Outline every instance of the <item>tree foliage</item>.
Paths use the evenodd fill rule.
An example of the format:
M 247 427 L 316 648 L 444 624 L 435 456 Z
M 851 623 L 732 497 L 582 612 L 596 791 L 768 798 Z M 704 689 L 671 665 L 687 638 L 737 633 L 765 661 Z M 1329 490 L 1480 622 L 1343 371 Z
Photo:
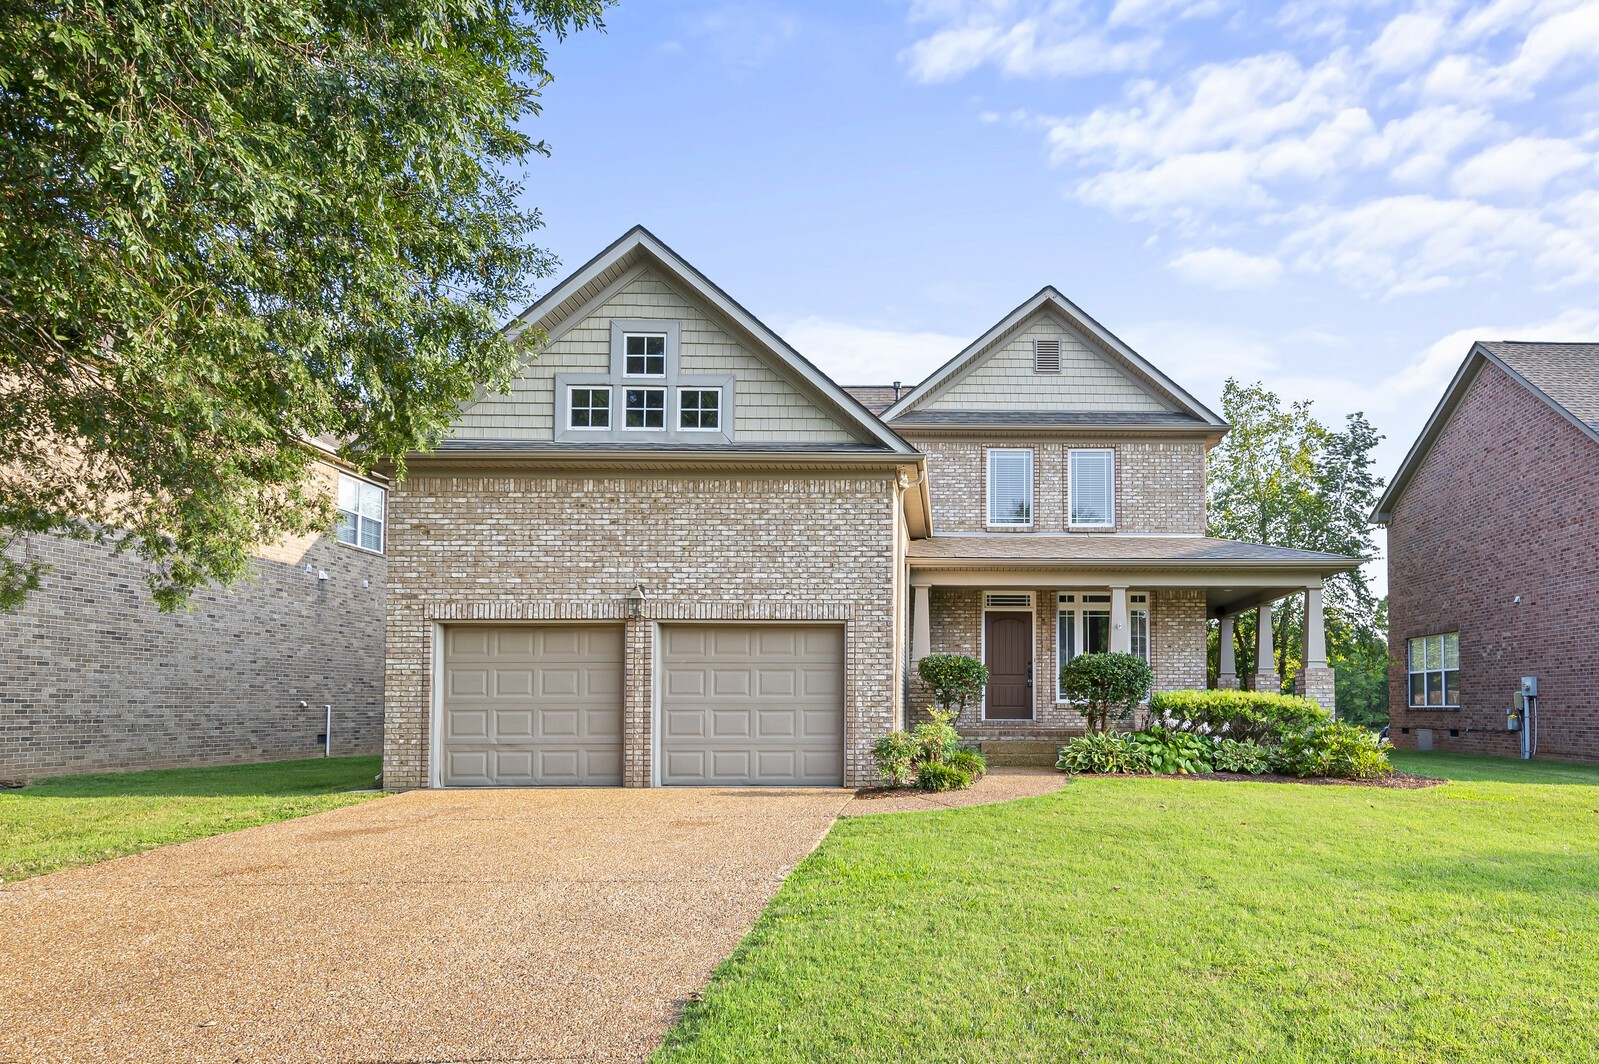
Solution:
M 1233 427 L 1209 456 L 1209 533 L 1214 536 L 1368 558 L 1377 552 L 1368 518 L 1383 484 L 1374 472 L 1372 452 L 1382 438 L 1360 412 L 1348 415 L 1341 430 L 1332 430 L 1313 415 L 1311 399 L 1287 404 L 1259 383 L 1246 386 L 1229 379 L 1222 395 L 1223 416 Z M 1385 661 L 1386 623 L 1365 573 L 1358 569 L 1328 577 L 1323 595 L 1329 663 L 1342 674 L 1379 651 Z M 1268 670 L 1290 678 L 1300 665 L 1303 603 L 1296 597 L 1279 602 L 1273 612 L 1275 660 Z M 1255 673 L 1255 620 L 1250 613 L 1237 617 L 1235 650 L 1239 674 Z
M 520 187 L 505 171 L 545 148 L 518 127 L 538 111 L 549 40 L 600 24 L 606 0 L 205 0 L 14 0 L 0 24 L 0 551 L 25 533 L 53 533 L 114 543 L 151 561 L 151 587 L 163 608 L 178 607 L 196 586 L 240 579 L 257 545 L 329 525 L 328 504 L 309 485 L 308 439 L 331 439 L 366 467 L 433 444 L 477 384 L 504 384 L 522 352 L 497 326 L 554 267 L 553 257 L 530 242 L 539 214 L 518 206 Z M 14 606 L 39 579 L 41 568 L 9 558 L 0 567 L 0 601 Z
M 1140 656 L 1122 653 L 1089 653 L 1076 656 L 1060 670 L 1060 688 L 1084 714 L 1089 732 L 1108 732 L 1112 720 L 1128 716 L 1150 688 L 1154 678 L 1151 666 Z

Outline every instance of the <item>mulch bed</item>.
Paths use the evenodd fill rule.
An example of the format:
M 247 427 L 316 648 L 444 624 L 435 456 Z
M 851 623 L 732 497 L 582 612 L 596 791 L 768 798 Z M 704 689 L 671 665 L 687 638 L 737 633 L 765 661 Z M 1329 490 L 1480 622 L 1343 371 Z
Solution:
M 1333 785 L 1395 789 L 1423 789 L 1449 782 L 1444 779 L 1403 772 L 1397 772 L 1387 777 L 1375 779 L 1346 779 L 1322 777 L 1302 778 L 1269 773 L 1258 775 L 1235 773 L 1213 772 L 1163 778 L 1247 782 L 1263 782 L 1322 786 Z

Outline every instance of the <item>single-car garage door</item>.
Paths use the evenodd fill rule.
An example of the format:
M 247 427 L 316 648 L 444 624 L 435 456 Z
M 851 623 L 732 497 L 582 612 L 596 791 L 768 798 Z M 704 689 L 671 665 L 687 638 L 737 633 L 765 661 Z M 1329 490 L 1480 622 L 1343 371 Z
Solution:
M 447 786 L 620 785 L 622 781 L 622 694 L 623 636 L 621 627 L 568 625 L 462 626 L 445 627 L 441 782 Z
M 675 785 L 842 785 L 843 776 L 844 724 L 843 629 L 836 626 L 750 625 L 730 626 L 664 626 L 661 631 L 662 784 Z

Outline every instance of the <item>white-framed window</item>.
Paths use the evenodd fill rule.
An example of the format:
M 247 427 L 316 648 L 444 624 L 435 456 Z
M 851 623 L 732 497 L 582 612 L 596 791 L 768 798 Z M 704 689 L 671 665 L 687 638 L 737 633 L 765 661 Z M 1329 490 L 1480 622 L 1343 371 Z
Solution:
M 631 333 L 624 336 L 624 375 L 632 377 L 664 377 L 666 373 L 667 334 Z
M 988 523 L 995 526 L 1012 527 L 1027 527 L 1033 524 L 1033 452 L 1028 449 L 994 449 L 988 451 L 987 460 L 988 483 L 987 488 Z
M 1109 449 L 1074 449 L 1069 452 L 1068 485 L 1069 523 L 1073 528 L 1114 527 L 1114 452 Z
M 569 388 L 569 429 L 609 429 L 611 425 L 611 389 L 606 386 L 578 386 Z
M 338 511 L 336 529 L 338 541 L 377 553 L 382 553 L 384 548 L 385 492 L 383 488 L 353 476 L 341 473 L 338 482 Z
M 685 431 L 714 431 L 721 429 L 721 389 L 680 388 L 678 392 L 679 428 Z
M 628 429 L 663 429 L 665 425 L 665 388 L 627 388 L 625 394 L 624 427 Z
M 1459 708 L 1459 638 L 1458 633 L 1444 633 L 1407 639 L 1409 706 L 1423 708 Z
M 1080 654 L 1109 652 L 1111 645 L 1111 593 L 1074 592 L 1058 594 L 1057 633 L 1057 670 Z M 1130 652 L 1143 658 L 1146 662 L 1150 660 L 1149 618 L 1148 595 L 1144 593 L 1129 594 Z M 1066 701 L 1068 695 L 1062 690 L 1057 690 L 1057 700 Z

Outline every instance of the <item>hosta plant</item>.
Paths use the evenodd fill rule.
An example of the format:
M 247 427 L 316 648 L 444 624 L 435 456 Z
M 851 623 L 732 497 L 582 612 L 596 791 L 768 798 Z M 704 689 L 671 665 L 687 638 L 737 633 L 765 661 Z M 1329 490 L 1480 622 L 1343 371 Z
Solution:
M 1146 773 L 1150 771 L 1149 758 L 1145 751 L 1125 734 L 1114 732 L 1093 732 L 1068 740 L 1059 750 L 1057 768 L 1068 773 L 1118 774 L 1123 773 Z

